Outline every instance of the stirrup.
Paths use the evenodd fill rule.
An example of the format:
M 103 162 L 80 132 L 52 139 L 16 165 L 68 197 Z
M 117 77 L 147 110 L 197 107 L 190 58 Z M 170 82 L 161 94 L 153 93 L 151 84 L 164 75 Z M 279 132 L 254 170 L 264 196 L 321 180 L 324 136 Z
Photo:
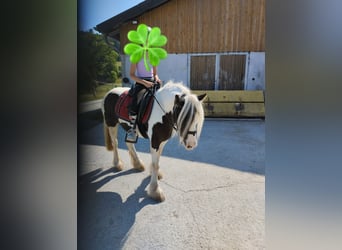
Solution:
M 130 129 L 126 132 L 125 141 L 131 143 L 136 143 L 138 139 L 138 136 L 136 130 L 133 128 Z
M 137 116 L 138 115 L 133 114 L 135 115 L 129 115 L 130 123 L 133 124 L 135 123 Z

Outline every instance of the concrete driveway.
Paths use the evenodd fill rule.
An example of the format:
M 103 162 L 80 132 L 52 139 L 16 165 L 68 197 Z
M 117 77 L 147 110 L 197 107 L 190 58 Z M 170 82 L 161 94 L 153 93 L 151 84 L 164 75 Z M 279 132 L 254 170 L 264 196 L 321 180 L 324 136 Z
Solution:
M 186 151 L 175 138 L 169 141 L 164 150 L 160 163 L 163 174 L 161 185 L 166 197 L 165 202 L 157 203 L 148 197 L 145 190 L 149 182 L 149 170 L 138 172 L 131 169 L 125 143 L 123 129 L 119 133 L 119 151 L 126 168 L 118 173 L 111 167 L 112 153 L 105 149 L 103 141 L 103 128 L 97 113 L 79 118 L 79 162 L 78 249 L 265 249 L 265 159 L 265 125 L 263 120 L 212 120 L 206 119 L 198 147 L 193 151 Z M 150 162 L 149 147 L 147 139 L 139 139 L 136 147 L 141 158 L 148 168 Z

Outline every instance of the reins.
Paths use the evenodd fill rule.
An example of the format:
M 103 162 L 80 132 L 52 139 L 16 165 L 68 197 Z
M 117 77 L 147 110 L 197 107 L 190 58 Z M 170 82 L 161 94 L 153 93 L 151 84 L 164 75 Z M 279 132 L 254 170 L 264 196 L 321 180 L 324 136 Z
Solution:
M 148 91 L 150 91 L 154 99 L 157 103 L 165 115 L 167 114 L 163 107 L 162 106 L 159 102 L 155 95 L 155 92 L 160 88 L 160 84 L 159 83 L 154 85 L 153 86 L 153 87 L 148 89 Z M 177 125 L 173 118 L 173 117 L 172 115 L 172 120 L 171 122 L 167 116 L 166 117 L 172 127 L 175 131 L 178 131 L 178 127 L 175 125 Z

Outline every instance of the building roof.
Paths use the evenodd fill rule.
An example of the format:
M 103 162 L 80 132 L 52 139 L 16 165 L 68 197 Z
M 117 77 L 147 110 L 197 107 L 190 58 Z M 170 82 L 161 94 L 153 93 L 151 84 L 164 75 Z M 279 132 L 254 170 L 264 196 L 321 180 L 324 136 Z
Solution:
M 146 12 L 151 10 L 169 1 L 170 0 L 145 0 L 139 4 L 113 17 L 97 25 L 96 24 L 95 30 L 96 30 L 101 33 L 107 35 L 111 37 L 115 37 L 119 32 L 119 29 L 122 24 L 131 20 L 141 15 Z

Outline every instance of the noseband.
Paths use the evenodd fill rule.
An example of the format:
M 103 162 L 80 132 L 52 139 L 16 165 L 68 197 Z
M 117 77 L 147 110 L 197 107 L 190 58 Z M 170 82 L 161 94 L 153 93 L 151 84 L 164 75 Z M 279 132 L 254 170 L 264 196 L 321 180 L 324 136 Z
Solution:
M 196 136 L 197 132 L 198 131 L 190 131 L 190 129 L 187 133 L 188 136 L 189 134 L 195 136 Z

